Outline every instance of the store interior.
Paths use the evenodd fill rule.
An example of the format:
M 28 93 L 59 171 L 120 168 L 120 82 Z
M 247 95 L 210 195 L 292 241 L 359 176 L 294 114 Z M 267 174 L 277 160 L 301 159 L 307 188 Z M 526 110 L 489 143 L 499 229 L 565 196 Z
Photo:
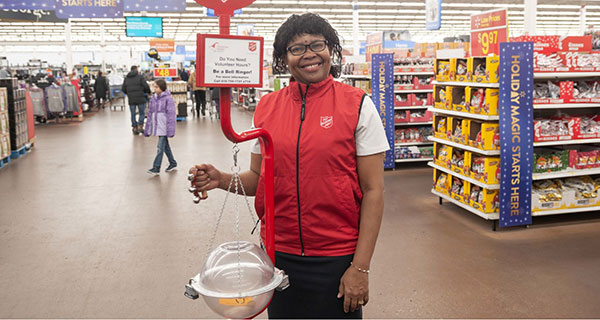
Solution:
M 383 222 L 370 268 L 370 303 L 362 309 L 365 318 L 600 318 L 599 236 L 600 216 L 600 23 L 600 5 L 595 1 L 514 0 L 490 2 L 467 0 L 407 2 L 381 0 L 341 1 L 257 0 L 232 14 L 230 35 L 260 37 L 265 41 L 259 73 L 263 85 L 232 87 L 230 116 L 234 132 L 249 130 L 262 98 L 290 86 L 291 74 L 274 72 L 271 59 L 276 31 L 289 15 L 313 12 L 327 19 L 339 34 L 344 56 L 338 81 L 360 89 L 372 99 L 380 115 L 391 150 L 385 153 L 385 192 Z M 0 250 L 0 318 L 220 318 L 202 299 L 186 299 L 188 280 L 201 271 L 211 244 L 230 241 L 239 226 L 243 240 L 259 243 L 251 208 L 254 198 L 230 197 L 222 190 L 209 191 L 209 199 L 196 204 L 189 191 L 188 168 L 200 163 L 213 163 L 225 171 L 235 162 L 248 169 L 253 141 L 239 143 L 239 157 L 232 158 L 233 143 L 223 133 L 213 90 L 206 91 L 207 112 L 197 116 L 197 99 L 188 80 L 202 55 L 197 34 L 219 34 L 221 21 L 212 10 L 191 0 L 164 1 L 148 0 L 107 1 L 105 6 L 92 8 L 64 7 L 54 1 L 40 0 L 30 4 L 9 0 L 0 4 Z M 156 139 L 132 132 L 129 99 L 122 89 L 133 65 L 151 88 L 158 79 L 164 79 L 176 105 L 176 134 L 170 143 L 178 163 L 177 170 L 150 177 L 147 172 L 156 152 Z

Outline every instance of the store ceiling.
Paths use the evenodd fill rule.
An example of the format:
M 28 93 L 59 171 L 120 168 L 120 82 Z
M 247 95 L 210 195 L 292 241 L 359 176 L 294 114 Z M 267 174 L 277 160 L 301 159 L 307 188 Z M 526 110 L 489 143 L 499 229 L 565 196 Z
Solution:
M 424 27 L 425 13 L 425 0 L 417 1 L 359 0 L 360 39 L 365 39 L 367 34 L 377 31 L 392 30 L 409 30 L 416 41 L 425 42 L 441 41 L 444 37 L 468 34 L 469 28 L 469 19 L 471 14 L 496 8 L 509 7 L 509 29 L 512 36 L 523 34 L 524 9 L 523 0 L 492 1 L 478 0 L 443 0 L 443 18 L 442 29 L 438 31 L 426 31 Z M 258 0 L 250 6 L 243 9 L 243 15 L 231 19 L 232 25 L 231 32 L 236 33 L 236 24 L 255 24 L 255 34 L 265 37 L 267 44 L 272 40 L 279 25 L 291 14 L 311 11 L 319 14 L 328 19 L 341 35 L 346 46 L 351 46 L 353 25 L 352 1 L 304 0 Z M 586 5 L 587 14 L 586 28 L 600 25 L 600 1 L 584 0 L 567 2 L 563 0 L 538 0 L 537 13 L 537 34 L 553 34 L 563 35 L 580 33 L 580 5 Z M 179 43 L 193 45 L 196 33 L 218 33 L 218 19 L 204 16 L 204 9 L 192 0 L 187 0 L 187 10 L 182 13 L 148 13 L 147 16 L 164 16 L 164 38 L 173 38 Z M 147 38 L 126 38 L 124 19 L 72 19 L 72 40 L 75 44 L 82 43 L 101 43 L 101 23 L 104 27 L 106 44 L 146 44 Z M 30 44 L 49 43 L 63 43 L 65 39 L 65 23 L 2 22 L 0 24 L 0 41 L 5 44 L 26 43 Z M 139 16 L 143 14 L 130 12 L 126 16 Z

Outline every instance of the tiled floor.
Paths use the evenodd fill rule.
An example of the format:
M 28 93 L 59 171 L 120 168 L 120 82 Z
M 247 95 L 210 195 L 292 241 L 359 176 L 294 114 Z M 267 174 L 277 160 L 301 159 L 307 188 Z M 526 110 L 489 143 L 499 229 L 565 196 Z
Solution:
M 33 151 L 0 170 L 0 318 L 216 318 L 201 300 L 192 301 L 182 296 L 185 282 L 200 271 L 217 214 L 224 198 L 224 192 L 211 192 L 208 201 L 196 206 L 187 190 L 186 170 L 195 163 L 212 162 L 222 169 L 231 167 L 231 144 L 223 137 L 217 120 L 191 118 L 178 124 L 176 137 L 170 141 L 180 170 L 153 178 L 144 172 L 151 167 L 157 139 L 131 135 L 128 112 L 104 109 L 77 126 L 37 126 L 37 139 Z M 431 169 L 419 164 L 386 173 L 386 196 L 384 220 L 371 269 L 370 302 L 364 311 L 365 318 L 600 318 L 600 215 L 592 213 L 571 216 L 535 219 L 532 227 L 492 232 L 490 223 L 450 204 L 439 205 L 437 198 L 430 194 Z M 235 220 L 230 201 L 217 241 L 232 240 Z M 234 127 L 238 132 L 250 126 L 251 113 L 234 109 Z M 247 212 L 242 210 L 243 237 L 247 238 L 251 225 Z M 241 165 L 248 168 L 250 143 L 243 143 Z

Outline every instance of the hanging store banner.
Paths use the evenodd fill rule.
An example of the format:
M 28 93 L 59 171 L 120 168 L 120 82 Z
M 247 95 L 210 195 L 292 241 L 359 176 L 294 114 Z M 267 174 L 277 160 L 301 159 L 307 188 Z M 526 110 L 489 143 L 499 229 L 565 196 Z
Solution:
M 167 0 L 169 1 L 161 0 L 124 0 L 124 7 L 125 11 L 136 11 L 159 12 L 182 12 L 186 10 L 186 0 Z
M 56 6 L 56 0 L 37 0 L 33 1 L 29 0 L 2 0 L 0 3 L 0 9 L 16 9 L 39 10 L 54 10 Z
M 371 97 L 378 111 L 385 129 L 388 143 L 392 148 L 386 152 L 384 164 L 385 168 L 395 168 L 394 144 L 394 70 L 394 58 L 393 54 L 378 54 L 372 54 L 371 66 L 372 74 Z
M 500 43 L 500 76 L 499 101 L 501 161 L 501 177 L 499 202 L 500 206 L 500 216 L 499 226 L 505 227 L 531 224 L 532 217 L 531 212 L 533 161 L 533 42 L 521 42 L 517 43 Z
M 106 18 L 123 18 L 123 0 L 56 0 L 56 13 L 59 18 Z
M 471 56 L 476 57 L 487 56 L 490 54 L 499 54 L 499 43 L 508 41 L 508 32 L 507 28 L 508 24 L 507 9 L 494 10 L 477 14 L 471 15 Z
M 442 0 L 426 0 L 426 30 L 438 30 L 441 28 L 442 16 Z
M 0 10 L 0 19 L 4 21 L 23 21 L 46 22 L 61 22 L 65 23 L 68 22 L 68 19 L 61 19 L 57 17 L 54 11 L 38 10 L 27 10 L 23 9 L 21 10 Z
M 171 39 L 151 39 L 149 42 L 149 46 L 150 48 L 154 48 L 159 52 L 171 52 L 175 51 L 175 40 Z
M 198 86 L 221 87 L 262 87 L 263 83 L 262 70 L 264 41 L 262 37 L 254 37 L 223 35 L 204 34 L 198 34 L 197 39 L 197 70 L 199 70 L 196 81 Z

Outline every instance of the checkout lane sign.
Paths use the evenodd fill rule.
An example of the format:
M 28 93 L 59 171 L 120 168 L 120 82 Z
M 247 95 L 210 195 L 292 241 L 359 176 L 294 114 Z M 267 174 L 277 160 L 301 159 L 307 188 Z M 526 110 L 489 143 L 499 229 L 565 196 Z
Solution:
M 499 200 L 500 204 L 499 227 L 507 227 L 531 224 L 532 219 L 531 210 L 533 151 L 533 42 L 500 43 L 500 92 L 499 114 L 500 118 L 501 172 Z

